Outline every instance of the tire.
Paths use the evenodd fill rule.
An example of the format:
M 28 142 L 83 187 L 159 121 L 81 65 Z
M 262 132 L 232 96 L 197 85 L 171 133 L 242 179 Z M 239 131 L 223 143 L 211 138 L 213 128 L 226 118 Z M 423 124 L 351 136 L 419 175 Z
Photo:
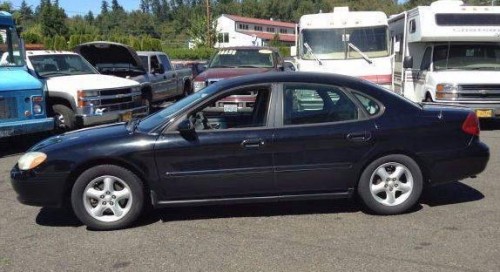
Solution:
M 149 115 L 151 112 L 151 99 L 149 95 L 147 95 L 142 97 L 142 105 L 147 107 L 146 113 L 148 113 L 145 115 Z
M 90 229 L 99 230 L 114 230 L 128 227 L 141 215 L 144 204 L 144 191 L 143 184 L 139 178 L 133 173 L 125 168 L 114 165 L 99 165 L 91 168 L 83 172 L 76 181 L 72 189 L 71 196 L 71 203 L 76 216 L 83 223 Z M 93 210 L 96 214 L 91 214 Z
M 423 177 L 420 168 L 416 162 L 408 156 L 402 155 L 388 155 L 375 160 L 366 167 L 362 173 L 358 185 L 357 191 L 362 201 L 367 208 L 376 214 L 387 215 L 399 214 L 407 211 L 413 207 L 417 202 L 422 192 L 423 184 Z
M 76 121 L 75 114 L 72 109 L 65 105 L 60 104 L 56 104 L 52 106 L 52 108 L 53 112 L 56 123 L 56 130 L 60 131 L 61 132 L 75 129 L 76 127 Z

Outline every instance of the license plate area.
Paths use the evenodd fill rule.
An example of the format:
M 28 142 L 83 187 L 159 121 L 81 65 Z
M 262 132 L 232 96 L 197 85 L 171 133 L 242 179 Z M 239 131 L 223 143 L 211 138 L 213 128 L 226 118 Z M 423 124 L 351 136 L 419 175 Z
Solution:
M 128 112 L 120 114 L 120 120 L 126 122 L 130 121 L 132 118 L 132 112 Z
M 478 118 L 492 118 L 493 116 L 493 110 L 489 109 L 477 109 L 479 110 L 475 110 L 476 114 Z

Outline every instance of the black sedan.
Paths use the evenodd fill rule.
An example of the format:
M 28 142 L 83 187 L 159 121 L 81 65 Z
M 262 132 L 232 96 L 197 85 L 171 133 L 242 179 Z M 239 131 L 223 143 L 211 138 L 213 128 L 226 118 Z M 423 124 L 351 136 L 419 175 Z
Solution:
M 69 132 L 40 142 L 23 155 L 11 171 L 11 180 L 20 202 L 30 205 L 59 206 L 70 203 L 77 217 L 90 228 L 103 230 L 127 227 L 149 206 L 158 207 L 184 205 L 217 204 L 348 197 L 357 194 L 368 208 L 378 214 L 395 214 L 405 212 L 417 203 L 424 186 L 463 179 L 484 171 L 489 158 L 489 148 L 480 141 L 478 119 L 468 108 L 413 103 L 393 93 L 368 82 L 345 76 L 309 73 L 271 73 L 224 80 L 209 86 L 144 119 Z M 234 95 L 253 101 L 224 99 Z

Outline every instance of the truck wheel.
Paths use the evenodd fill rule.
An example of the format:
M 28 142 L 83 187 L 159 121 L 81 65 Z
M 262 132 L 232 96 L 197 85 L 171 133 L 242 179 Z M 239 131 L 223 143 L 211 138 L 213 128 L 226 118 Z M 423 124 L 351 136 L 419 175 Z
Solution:
M 77 179 L 72 189 L 71 196 L 71 203 L 76 216 L 86 225 L 91 229 L 100 230 L 111 230 L 125 228 L 129 226 L 139 217 L 142 212 L 144 203 L 144 192 L 143 185 L 139 177 L 127 169 L 119 166 L 109 164 L 96 166 L 89 169 L 82 173 Z
M 76 122 L 75 115 L 72 109 L 68 107 L 65 105 L 60 104 L 56 104 L 52 106 L 52 108 L 56 124 L 56 130 L 62 131 L 66 131 L 71 130 L 76 128 Z
M 360 197 L 367 208 L 378 214 L 389 215 L 401 213 L 405 212 L 416 204 L 421 194 L 423 185 L 423 176 L 418 164 L 408 156 L 397 154 L 382 157 L 374 161 L 367 166 L 360 177 L 357 190 Z

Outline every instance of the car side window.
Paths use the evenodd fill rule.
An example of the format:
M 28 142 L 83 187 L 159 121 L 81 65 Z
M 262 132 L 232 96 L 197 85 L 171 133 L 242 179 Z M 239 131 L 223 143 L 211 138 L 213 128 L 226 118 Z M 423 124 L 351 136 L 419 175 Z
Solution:
M 359 119 L 359 114 L 358 109 L 345 93 L 336 86 L 314 85 L 301 85 L 289 84 L 284 86 L 284 121 L 284 125 L 313 124 L 317 123 L 338 122 L 342 121 L 355 120 Z
M 165 55 L 160 55 L 160 58 L 164 66 L 165 71 L 171 71 L 172 69 L 170 62 L 167 56 Z
M 258 127 L 266 126 L 266 122 L 271 94 L 271 87 L 255 87 L 240 89 L 230 92 L 218 97 L 211 101 L 203 107 L 190 113 L 188 117 L 193 124 L 196 131 L 219 130 Z
M 374 99 L 359 93 L 354 93 L 354 95 L 363 106 L 370 117 L 378 114 L 381 110 L 381 107 Z
M 158 56 L 151 56 L 150 63 L 150 70 L 153 71 L 158 70 L 160 67 L 160 63 L 157 57 Z

